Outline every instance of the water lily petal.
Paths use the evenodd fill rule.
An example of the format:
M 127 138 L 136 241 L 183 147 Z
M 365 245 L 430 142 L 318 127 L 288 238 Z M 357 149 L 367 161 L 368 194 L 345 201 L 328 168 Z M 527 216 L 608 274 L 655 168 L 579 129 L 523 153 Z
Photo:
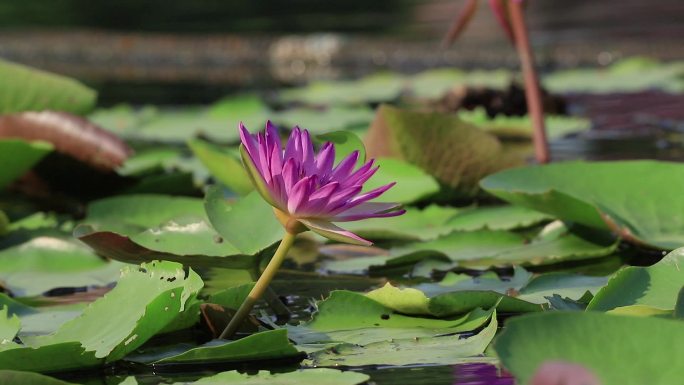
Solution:
M 355 150 L 341 161 L 333 170 L 330 177 L 334 180 L 338 180 L 346 178 L 350 174 L 354 168 L 359 158 L 359 151 Z
M 282 205 L 278 204 L 271 190 L 249 154 L 248 153 L 244 145 L 240 145 L 240 152 L 243 163 L 253 184 L 264 200 L 266 200 L 270 205 L 283 209 Z
M 303 178 L 294 185 L 288 197 L 287 207 L 288 213 L 297 213 L 299 209 L 303 207 L 308 200 L 314 185 L 316 176 L 314 175 L 312 176 L 308 176 Z
M 336 241 L 358 245 L 369 246 L 373 243 L 364 239 L 349 231 L 343 229 L 326 220 L 318 219 L 300 219 L 299 221 L 305 226 L 316 233 L 326 238 Z
M 399 210 L 402 204 L 395 203 L 373 202 L 366 202 L 343 212 L 341 214 L 330 219 L 333 222 L 340 222 L 355 221 L 367 218 L 385 217 L 389 217 L 401 215 L 406 211 L 404 210 Z
M 324 177 L 331 173 L 334 162 L 335 156 L 335 150 L 334 145 L 330 142 L 326 142 L 321 149 L 318 155 L 316 156 L 315 161 L 318 172 L 321 177 Z

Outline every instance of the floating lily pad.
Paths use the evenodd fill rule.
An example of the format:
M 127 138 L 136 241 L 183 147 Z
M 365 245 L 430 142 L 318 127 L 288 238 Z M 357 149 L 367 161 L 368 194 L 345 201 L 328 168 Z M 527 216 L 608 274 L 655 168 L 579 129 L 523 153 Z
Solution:
M 148 364 L 204 364 L 220 362 L 222 363 L 250 361 L 291 358 L 302 355 L 288 340 L 286 329 L 259 332 L 235 341 L 214 340 L 200 346 L 180 345 L 170 349 L 164 348 L 132 356 L 126 360 Z
M 408 208 L 406 213 L 400 216 L 388 218 L 367 219 L 362 221 L 352 222 L 345 224 L 345 228 L 365 238 L 374 240 L 387 239 L 422 240 L 430 240 L 449 233 L 457 229 L 447 224 L 452 217 L 460 211 L 459 209 L 434 205 L 431 205 L 421 210 L 416 208 Z M 405 188 L 402 186 L 398 186 L 394 188 Z
M 297 108 L 285 110 L 274 115 L 273 120 L 277 123 L 291 128 L 295 126 L 308 130 L 314 135 L 343 130 L 361 128 L 366 129 L 373 119 L 374 113 L 372 109 L 363 106 L 355 107 L 332 106 L 324 109 Z
M 675 93 L 684 91 L 684 64 L 680 62 L 660 63 L 648 58 L 634 57 L 619 61 L 605 69 L 575 69 L 552 72 L 544 77 L 544 84 L 550 91 L 566 93 L 574 92 L 597 93 L 635 92 L 651 89 L 656 89 Z
M 380 168 L 369 181 L 364 184 L 365 189 L 370 190 L 396 181 L 396 186 L 385 192 L 382 196 L 383 201 L 404 203 L 406 204 L 430 197 L 438 192 L 440 188 L 436 180 L 431 176 L 419 168 L 406 162 L 397 159 L 387 158 L 376 159 L 376 163 Z
M 4 344 L 12 341 L 18 332 L 21 326 L 18 316 L 14 314 L 10 316 L 9 309 L 6 305 L 0 308 L 0 344 Z
M 228 149 L 211 144 L 211 143 L 196 139 L 188 142 L 189 146 L 195 155 L 209 171 L 215 179 L 240 195 L 246 195 L 254 189 L 251 181 L 241 162 L 239 152 L 235 149 Z
M 435 364 L 449 365 L 483 358 L 472 358 L 483 353 L 495 335 L 497 326 L 496 313 L 490 318 L 489 324 L 477 334 L 468 338 L 463 338 L 459 335 L 451 335 L 428 338 L 403 338 L 385 341 L 362 344 L 346 344 L 338 345 L 333 348 L 320 351 L 311 355 L 310 364 L 317 366 L 335 366 L 392 365 Z
M 325 383 L 327 385 L 358 385 L 367 382 L 370 377 L 363 373 L 324 368 L 314 368 L 282 373 L 270 373 L 267 371 L 260 371 L 255 374 L 248 374 L 235 371 L 221 373 L 203 378 L 193 383 L 199 385 L 203 384 L 244 385 L 270 385 L 274 384 L 283 385 L 293 385 Z M 181 385 L 179 382 L 174 385 Z
M 502 363 L 516 378 L 519 383 L 526 384 L 544 362 L 561 361 L 579 364 L 593 372 L 603 384 L 642 384 L 667 385 L 680 382 L 684 366 L 681 361 L 671 359 L 684 355 L 684 324 L 678 320 L 611 315 L 594 312 L 549 312 L 518 317 L 508 320 L 502 334 L 496 339 L 494 347 Z
M 522 206 L 508 205 L 503 206 L 489 206 L 481 207 L 459 211 L 454 217 L 447 221 L 446 225 L 454 230 L 469 231 L 486 229 L 493 230 L 509 230 L 530 227 L 551 219 L 551 216 Z
M 116 287 L 102 298 L 94 302 L 78 317 L 64 324 L 54 334 L 29 338 L 27 344 L 34 347 L 44 347 L 77 341 L 89 352 L 94 352 L 96 358 L 104 358 L 108 361 L 115 361 L 136 349 L 175 319 L 183 311 L 188 300 L 196 296 L 203 284 L 198 275 L 191 270 L 187 276 L 181 265 L 171 262 L 155 262 L 125 269 Z M 127 311 L 121 311 L 121 305 L 125 303 Z
M 3 80 L 3 86 L 0 90 L 0 114 L 5 114 L 26 111 L 32 111 L 53 110 L 70 112 L 78 114 L 86 113 L 94 107 L 97 96 L 96 92 L 76 81 L 60 75 L 50 73 L 11 62 L 0 60 L 0 76 Z
M 530 116 L 508 116 L 500 114 L 493 118 L 489 117 L 483 108 L 479 108 L 471 111 L 465 110 L 459 110 L 458 116 L 459 118 L 503 139 L 526 139 L 531 140 L 533 136 L 533 126 Z M 576 117 L 546 115 L 545 120 L 547 137 L 552 140 L 564 137 L 568 135 L 588 130 L 591 128 L 591 122 L 587 119 Z
M 390 101 L 398 97 L 404 85 L 403 79 L 400 75 L 392 73 L 379 73 L 351 81 L 323 81 L 311 82 L 307 86 L 283 91 L 279 95 L 281 100 L 287 102 L 298 102 L 310 105 L 354 105 L 377 102 Z
M 0 170 L 0 189 L 2 189 L 17 178 L 21 176 L 45 156 L 53 150 L 53 146 L 45 142 L 28 142 L 17 139 L 2 139 L 0 142 L 0 162 L 3 166 Z
M 531 166 L 501 172 L 484 179 L 481 184 L 485 190 L 505 200 L 553 215 L 564 220 L 572 221 L 596 228 L 612 230 L 622 238 L 630 241 L 668 250 L 684 245 L 684 217 L 671 214 L 684 211 L 684 201 L 678 192 L 684 188 L 684 165 L 677 163 L 650 161 L 622 161 L 618 162 L 577 162 L 559 163 L 543 166 Z
M 149 227 L 155 227 L 173 218 L 191 215 L 204 217 L 203 201 L 197 198 L 179 197 L 151 194 L 140 194 L 136 195 L 125 195 L 102 199 L 91 203 L 88 207 L 87 223 L 120 223 L 136 226 L 143 230 Z
M 67 382 L 41 374 L 21 371 L 9 370 L 0 370 L 0 383 L 9 384 L 36 385 L 76 385 L 72 383 Z
M 638 267 L 634 266 L 626 267 L 619 271 L 609 280 L 607 285 L 599 290 L 586 309 L 597 311 L 607 311 L 621 307 L 638 305 L 651 307 L 657 309 L 671 311 L 675 309 L 678 294 L 684 283 L 684 272 L 681 268 L 684 264 L 684 247 L 671 252 L 659 262 L 649 267 Z

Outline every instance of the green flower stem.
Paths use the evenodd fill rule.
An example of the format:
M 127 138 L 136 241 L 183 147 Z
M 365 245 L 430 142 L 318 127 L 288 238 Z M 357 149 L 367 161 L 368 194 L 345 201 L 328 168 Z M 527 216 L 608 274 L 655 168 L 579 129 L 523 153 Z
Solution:
M 263 295 L 282 263 L 290 248 L 294 242 L 296 235 L 289 232 L 286 232 L 277 249 L 274 255 L 250 292 L 234 316 L 218 338 L 223 339 L 232 337 L 244 320 L 249 314 L 255 304 Z

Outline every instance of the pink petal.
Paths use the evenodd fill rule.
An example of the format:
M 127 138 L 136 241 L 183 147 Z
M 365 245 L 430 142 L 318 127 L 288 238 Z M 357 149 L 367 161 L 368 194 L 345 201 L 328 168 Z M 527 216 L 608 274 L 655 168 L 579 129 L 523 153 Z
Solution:
M 317 156 L 315 160 L 316 166 L 318 170 L 319 175 L 323 176 L 331 173 L 334 162 L 335 156 L 335 149 L 333 143 L 328 142 L 323 145 L 321 150 Z
M 326 238 L 337 241 L 347 243 L 366 246 L 372 245 L 372 242 L 364 239 L 350 232 L 339 227 L 328 221 L 319 219 L 300 219 L 299 221 L 305 226 L 316 233 Z
M 307 202 L 311 193 L 312 188 L 312 184 L 315 184 L 315 180 L 316 176 L 308 176 L 303 178 L 294 185 L 288 197 L 288 213 L 294 214 Z
M 327 198 L 327 199 L 331 198 L 332 194 L 336 192 L 340 185 L 338 182 L 331 182 L 321 187 L 317 190 L 311 194 L 311 199 Z
M 294 158 L 288 158 L 285 163 L 282 170 L 282 176 L 286 194 L 290 194 L 293 186 L 299 181 L 299 166 Z
M 295 126 L 292 130 L 289 138 L 287 142 L 285 147 L 284 160 L 293 159 L 297 160 L 297 161 L 301 162 L 301 157 L 299 156 L 297 148 L 300 141 L 300 136 L 301 134 L 299 126 Z
M 242 122 L 239 122 L 239 131 L 242 143 L 245 147 L 248 153 L 252 158 L 253 160 L 258 151 L 257 147 L 257 143 L 253 135 L 251 135 Z
M 370 191 L 361 195 L 359 195 L 351 199 L 343 205 L 342 205 L 335 209 L 330 212 L 331 214 L 335 215 L 350 209 L 359 205 L 367 201 L 377 198 L 396 184 L 396 182 L 393 182 Z
M 397 203 L 371 202 L 366 202 L 343 212 L 331 219 L 332 222 L 337 222 L 354 221 L 367 218 L 378 217 L 388 217 L 402 215 L 406 210 L 397 210 L 401 205 Z
M 359 158 L 359 151 L 354 151 L 343 159 L 333 170 L 331 174 L 331 179 L 335 180 L 339 180 L 348 176 L 354 168 Z
M 282 205 L 278 204 L 277 196 L 274 192 L 268 185 L 249 154 L 248 153 L 246 148 L 243 144 L 240 148 L 240 152 L 243 163 L 250 178 L 255 188 L 266 202 L 275 207 L 283 209 Z

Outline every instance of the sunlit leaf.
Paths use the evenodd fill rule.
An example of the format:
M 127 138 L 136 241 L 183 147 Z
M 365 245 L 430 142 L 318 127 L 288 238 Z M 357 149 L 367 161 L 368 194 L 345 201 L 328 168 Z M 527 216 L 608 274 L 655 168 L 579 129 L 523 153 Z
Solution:
M 5 114 L 26 111 L 58 110 L 80 114 L 86 113 L 94 107 L 97 95 L 95 91 L 72 79 L 7 61 L 0 60 L 0 77 L 3 81 L 3 85 L 0 91 L 0 114 Z
M 677 320 L 612 315 L 593 312 L 548 312 L 509 319 L 502 333 L 495 341 L 495 349 L 503 365 L 523 384 L 528 383 L 534 373 L 546 361 L 564 361 L 582 365 L 592 371 L 603 384 L 640 384 L 669 385 L 679 382 L 684 367 L 680 361 L 671 359 L 684 354 L 684 323 Z
M 539 211 L 548 213 L 562 219 L 601 229 L 609 229 L 625 240 L 668 250 L 684 245 L 684 216 L 671 214 L 684 211 L 684 201 L 678 192 L 684 188 L 684 165 L 671 162 L 643 161 L 621 161 L 617 162 L 571 162 L 540 166 L 531 166 L 501 172 L 484 179 L 481 184 L 484 189 L 501 198 Z

